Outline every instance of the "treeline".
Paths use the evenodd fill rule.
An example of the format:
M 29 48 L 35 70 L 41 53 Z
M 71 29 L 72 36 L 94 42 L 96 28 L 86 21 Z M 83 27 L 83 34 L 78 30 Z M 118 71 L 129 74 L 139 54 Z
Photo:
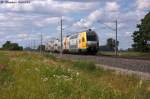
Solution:
M 21 45 L 20 47 L 18 43 L 13 43 L 10 41 L 6 41 L 2 46 L 1 50 L 23 50 L 23 47 Z
M 138 30 L 136 31 L 134 31 L 133 35 L 132 35 L 134 43 L 132 46 L 135 51 L 146 52 L 150 52 L 150 12 L 144 17 L 145 18 L 141 20 L 141 24 L 137 24 L 137 26 Z

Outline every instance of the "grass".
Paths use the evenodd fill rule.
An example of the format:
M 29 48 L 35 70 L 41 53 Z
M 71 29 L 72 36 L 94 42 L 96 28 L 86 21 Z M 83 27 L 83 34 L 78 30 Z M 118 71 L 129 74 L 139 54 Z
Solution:
M 19 52 L 0 52 L 0 64 L 7 64 L 4 69 L 0 70 L 0 99 L 148 99 L 150 96 L 150 81 L 145 81 L 141 80 L 134 76 L 131 76 L 118 74 L 114 71 L 108 71 L 101 69 L 96 69 L 95 63 L 84 61 L 70 61 L 66 60 L 58 59 L 49 54 L 41 55 L 37 53 Z
M 136 52 L 131 52 L 133 51 L 129 52 L 118 52 L 119 57 L 130 58 L 139 58 L 146 59 L 150 60 L 150 53 Z M 115 52 L 107 51 L 100 51 L 99 53 L 98 51 L 98 55 L 112 56 L 115 56 Z

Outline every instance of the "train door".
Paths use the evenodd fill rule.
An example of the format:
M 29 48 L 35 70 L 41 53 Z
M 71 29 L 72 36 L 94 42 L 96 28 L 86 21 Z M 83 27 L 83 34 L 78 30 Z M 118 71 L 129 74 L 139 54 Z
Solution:
M 86 49 L 86 32 L 81 32 L 83 33 L 80 33 L 79 43 L 80 49 Z

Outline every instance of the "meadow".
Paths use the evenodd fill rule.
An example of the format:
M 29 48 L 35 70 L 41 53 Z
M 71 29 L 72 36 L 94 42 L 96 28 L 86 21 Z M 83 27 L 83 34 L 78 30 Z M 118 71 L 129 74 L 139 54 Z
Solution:
M 127 51 L 118 51 L 118 57 L 126 58 L 130 58 L 143 59 L 150 60 L 150 53 L 146 52 L 141 52 Z M 97 55 L 111 56 L 115 56 L 115 52 L 109 51 L 99 51 Z
M 0 51 L 0 67 L 1 65 L 0 72 L 0 99 L 148 99 L 150 96 L 150 80 L 141 80 L 134 75 L 122 75 L 115 71 L 105 70 L 101 68 L 96 68 L 95 64 L 91 62 L 83 61 L 78 61 L 59 59 L 50 54 L 43 54 L 27 52 L 18 52 Z

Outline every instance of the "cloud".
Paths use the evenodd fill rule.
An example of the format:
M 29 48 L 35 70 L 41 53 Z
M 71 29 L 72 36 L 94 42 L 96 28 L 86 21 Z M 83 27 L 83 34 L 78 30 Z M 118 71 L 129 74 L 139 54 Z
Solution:
M 39 27 L 43 27 L 49 25 L 50 24 L 54 24 L 52 25 L 57 24 L 59 23 L 57 22 L 61 19 L 58 17 L 47 17 L 49 18 L 45 18 L 34 22 L 35 25 Z
M 118 2 L 107 2 L 105 7 L 106 11 L 111 11 L 109 12 L 118 11 L 119 7 L 120 6 L 116 3 Z
M 138 0 L 136 1 L 137 7 L 138 9 L 143 10 L 150 10 L 150 0 Z
M 17 35 L 18 38 L 22 38 L 23 39 L 28 37 L 29 35 L 26 33 L 22 33 Z
M 73 26 L 75 28 L 81 28 L 79 29 L 84 28 L 90 28 L 93 24 L 95 22 L 100 18 L 102 14 L 101 10 L 96 10 L 92 12 L 87 16 L 88 17 L 83 18 L 79 21 L 74 23 Z
M 31 3 L 27 4 L 2 4 L 2 6 L 0 6 L 1 11 L 2 10 L 8 11 L 21 12 L 19 11 L 24 12 L 40 13 L 47 13 L 60 14 L 72 12 L 89 10 L 93 8 L 94 6 L 95 8 L 96 3 L 92 3 L 86 2 L 87 3 L 75 2 L 63 2 L 51 0 L 47 0 L 41 1 L 42 0 L 38 1 L 34 0 Z
M 5 33 L 4 32 L 0 32 L 0 36 L 4 35 Z
M 51 24 L 54 25 L 58 25 L 60 23 L 61 17 L 43 17 L 45 18 L 40 18 L 40 20 L 36 21 L 34 21 L 34 24 L 39 27 L 43 27 L 47 26 Z M 62 16 L 63 21 L 65 21 L 65 24 L 72 21 L 74 20 L 70 17 L 64 16 Z
M 116 1 L 114 0 L 55 0 L 58 1 L 71 2 L 101 2 L 112 1 Z
M 133 32 L 125 32 L 125 37 L 131 37 L 132 33 Z

